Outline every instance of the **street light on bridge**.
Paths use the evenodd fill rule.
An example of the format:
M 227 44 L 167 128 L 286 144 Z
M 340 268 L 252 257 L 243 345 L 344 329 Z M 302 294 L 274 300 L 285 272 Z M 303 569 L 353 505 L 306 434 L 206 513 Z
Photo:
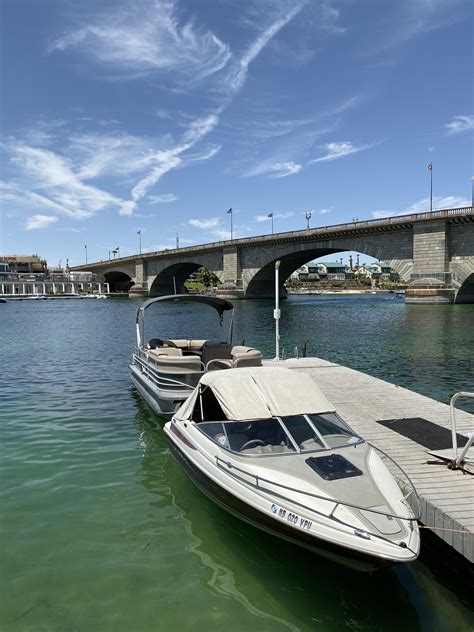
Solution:
M 307 221 L 307 230 L 311 229 L 310 228 L 310 220 L 312 216 L 312 215 L 311 211 L 307 211 L 309 212 L 306 212 L 305 217 Z

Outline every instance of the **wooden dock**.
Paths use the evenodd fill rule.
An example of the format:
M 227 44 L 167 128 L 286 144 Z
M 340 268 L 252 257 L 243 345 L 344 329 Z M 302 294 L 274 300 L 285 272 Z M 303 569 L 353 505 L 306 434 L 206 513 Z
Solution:
M 346 367 L 317 358 L 301 358 L 281 361 L 278 365 L 309 373 L 341 415 L 357 433 L 392 457 L 406 472 L 416 487 L 419 496 L 421 511 L 421 522 L 468 560 L 474 563 L 474 477 L 459 470 L 450 470 L 444 465 L 426 464 L 434 460 L 426 447 L 376 422 L 384 420 L 421 418 L 447 429 L 451 428 L 449 406 L 409 390 Z M 474 431 L 474 415 L 457 410 L 456 415 L 457 434 Z M 468 385 L 459 384 L 459 390 L 467 390 Z M 276 366 L 275 361 L 264 361 L 266 365 Z M 474 451 L 474 445 L 471 449 L 471 459 Z

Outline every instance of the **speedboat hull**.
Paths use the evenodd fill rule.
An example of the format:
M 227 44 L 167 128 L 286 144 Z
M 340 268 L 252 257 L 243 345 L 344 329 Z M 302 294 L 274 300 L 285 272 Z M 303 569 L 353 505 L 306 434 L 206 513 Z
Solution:
M 390 567 L 398 562 L 392 558 L 386 558 L 348 547 L 321 538 L 304 528 L 298 528 L 298 524 L 309 522 L 295 512 L 287 515 L 288 520 L 281 520 L 275 515 L 270 515 L 247 502 L 211 477 L 208 472 L 197 465 L 190 453 L 196 451 L 188 442 L 184 435 L 176 437 L 175 432 L 170 431 L 170 424 L 166 424 L 165 432 L 171 453 L 183 468 L 190 479 L 204 494 L 225 510 L 244 521 L 272 535 L 336 562 L 360 571 L 371 571 Z M 272 510 L 277 514 L 282 509 L 276 503 L 272 503 Z

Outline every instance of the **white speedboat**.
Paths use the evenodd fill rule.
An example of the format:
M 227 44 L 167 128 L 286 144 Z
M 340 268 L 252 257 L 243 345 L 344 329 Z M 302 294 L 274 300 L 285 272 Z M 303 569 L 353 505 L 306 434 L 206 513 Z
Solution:
M 191 394 L 202 376 L 208 372 L 239 367 L 262 366 L 262 353 L 253 347 L 232 344 L 233 315 L 234 307 L 229 301 L 211 296 L 187 294 L 158 297 L 147 300 L 139 306 L 136 316 L 136 330 L 137 342 L 130 366 L 132 381 L 144 399 L 159 414 L 173 414 Z M 152 338 L 145 342 L 145 311 L 153 304 L 161 301 L 192 302 L 208 305 L 216 311 L 222 326 L 224 319 L 224 314 L 228 314 L 227 334 L 220 339 L 189 339 L 184 337 L 178 339 Z
M 420 541 L 417 519 L 408 502 L 409 493 L 417 493 L 405 474 L 403 492 L 389 469 L 397 469 L 397 478 L 404 473 L 390 458 L 388 468 L 384 461 L 385 455 L 357 436 L 341 418 L 308 374 L 285 368 L 264 367 L 257 369 L 247 368 L 205 373 L 193 393 L 164 428 L 172 452 L 195 484 L 213 500 L 236 516 L 274 535 L 364 571 L 415 560 L 419 552 Z

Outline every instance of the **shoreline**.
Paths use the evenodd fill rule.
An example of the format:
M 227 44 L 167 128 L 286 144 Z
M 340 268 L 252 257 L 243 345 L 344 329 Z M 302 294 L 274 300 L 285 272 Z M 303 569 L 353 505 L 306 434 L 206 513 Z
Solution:
M 396 294 L 402 292 L 404 293 L 404 290 L 393 290 L 392 292 L 389 290 L 384 290 L 378 289 L 374 290 L 368 289 L 361 290 L 355 289 L 347 289 L 339 290 L 331 289 L 329 290 L 320 290 L 306 291 L 302 292 L 300 291 L 296 292 L 287 290 L 287 295 L 315 295 L 338 294 L 391 294 L 389 293 Z

